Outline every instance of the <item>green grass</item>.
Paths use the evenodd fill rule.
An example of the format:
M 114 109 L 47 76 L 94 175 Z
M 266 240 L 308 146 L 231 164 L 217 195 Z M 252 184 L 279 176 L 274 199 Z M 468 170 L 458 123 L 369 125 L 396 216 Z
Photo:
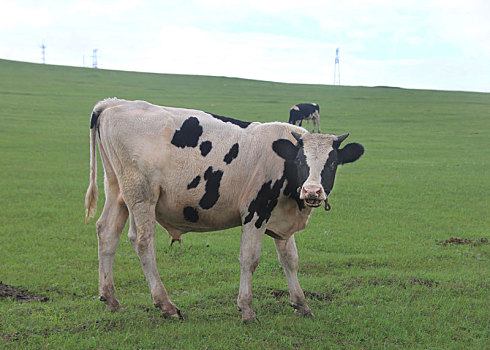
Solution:
M 20 303 L 9 298 L 0 298 L 0 348 L 71 348 L 75 349 L 168 348 L 409 348 L 432 349 L 489 348 L 490 338 L 490 269 L 488 244 L 441 245 L 449 237 L 473 239 L 490 238 L 490 94 L 396 89 L 287 84 L 215 77 L 148 74 L 29 64 L 0 60 L 0 281 L 50 298 L 48 302 Z M 169 247 L 170 239 L 161 227 L 156 230 L 159 271 L 173 301 L 179 306 L 186 318 L 184 322 L 165 320 L 152 305 L 150 293 L 138 261 L 124 233 L 115 260 L 115 291 L 126 312 L 110 314 L 97 299 L 97 243 L 94 220 L 84 225 L 84 198 L 89 176 L 89 117 L 95 102 L 111 96 L 128 99 L 144 99 L 156 104 L 194 108 L 251 121 L 287 121 L 289 106 L 303 101 L 320 103 L 322 130 L 334 134 L 350 132 L 349 141 L 363 143 L 367 153 L 357 162 L 340 168 L 331 199 L 332 211 L 315 210 L 306 229 L 296 236 L 300 259 L 300 280 L 315 319 L 296 318 L 288 304 L 286 279 L 279 264 L 272 239 L 265 237 L 259 266 L 254 277 L 254 307 L 261 324 L 243 325 L 236 307 L 240 271 L 238 260 L 240 228 L 219 232 L 185 234 L 182 246 Z M 99 185 L 102 190 L 103 175 L 99 166 Z M 104 200 L 100 193 L 99 214 Z

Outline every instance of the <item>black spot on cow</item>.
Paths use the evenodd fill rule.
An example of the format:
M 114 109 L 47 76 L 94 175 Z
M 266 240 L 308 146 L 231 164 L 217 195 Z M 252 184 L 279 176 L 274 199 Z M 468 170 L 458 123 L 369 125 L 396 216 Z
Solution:
M 276 180 L 272 185 L 272 180 L 267 182 L 263 184 L 256 197 L 250 204 L 248 210 L 248 214 L 244 220 L 244 225 L 250 222 L 253 218 L 255 213 L 257 213 L 258 217 L 255 223 L 256 228 L 259 228 L 263 225 L 264 221 L 267 223 L 271 216 L 272 212 L 278 203 L 278 199 L 280 195 L 280 191 L 285 181 L 285 177 L 280 178 L 282 179 Z
M 198 174 L 198 176 L 196 176 L 187 186 L 188 191 L 190 189 L 195 188 L 199 185 L 201 178 Z
M 229 164 L 238 156 L 239 148 L 239 144 L 237 143 L 235 143 L 230 149 L 228 153 L 226 154 L 224 158 L 224 162 L 227 164 Z
M 201 143 L 200 148 L 201 154 L 204 158 L 211 150 L 212 148 L 212 142 L 210 141 L 205 141 Z
M 285 160 L 283 176 L 286 180 L 286 185 L 283 194 L 295 200 L 298 206 L 298 209 L 301 210 L 305 208 L 304 201 L 299 198 L 299 193 L 298 191 L 307 178 L 309 173 L 309 168 L 306 161 L 306 157 L 302 149 L 302 142 L 299 142 L 297 147 L 291 141 L 284 139 L 280 139 L 273 142 L 272 148 L 275 153 Z
M 336 150 L 332 150 L 329 154 L 325 165 L 321 173 L 321 183 L 323 187 L 326 194 L 329 195 L 333 188 L 336 172 L 338 164 L 338 158 Z
M 180 129 L 181 130 L 176 130 L 172 139 L 171 142 L 174 145 L 181 148 L 190 147 L 197 147 L 198 141 L 203 132 L 203 127 L 199 124 L 199 120 L 195 117 L 190 117 L 184 121 Z
M 242 128 L 246 128 L 252 123 L 250 122 L 242 121 L 231 118 L 213 114 L 211 113 L 209 113 L 211 116 L 224 122 L 233 124 L 238 126 Z
M 299 198 L 299 190 L 304 182 L 300 182 L 298 174 L 298 170 L 297 165 L 293 162 L 286 161 L 284 166 L 284 170 L 283 177 L 286 178 L 286 185 L 284 189 L 283 194 L 288 197 L 295 200 L 298 206 L 298 209 L 301 210 L 305 208 L 304 201 Z
M 204 209 L 210 209 L 215 205 L 218 200 L 220 195 L 219 192 L 220 183 L 223 175 L 223 171 L 219 170 L 215 171 L 214 172 L 212 167 L 209 167 L 204 174 L 204 178 L 206 182 L 205 188 L 205 192 L 199 203 L 200 207 Z
M 195 223 L 196 222 L 199 220 L 199 216 L 198 212 L 196 208 L 190 207 L 188 206 L 183 209 L 183 213 L 185 220 Z
M 299 151 L 297 156 L 293 163 L 289 166 L 293 167 L 293 164 L 296 168 L 296 177 L 298 177 L 293 180 L 297 181 L 298 185 L 302 186 L 309 176 L 310 172 L 310 169 L 307 162 L 307 158 L 304 152 L 303 148 L 302 147 Z

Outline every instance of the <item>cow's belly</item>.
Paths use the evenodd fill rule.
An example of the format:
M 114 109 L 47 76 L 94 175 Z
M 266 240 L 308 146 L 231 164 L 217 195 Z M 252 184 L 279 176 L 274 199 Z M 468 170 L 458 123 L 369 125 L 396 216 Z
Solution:
M 172 235 L 172 230 L 181 233 L 191 232 L 203 232 L 220 230 L 242 225 L 239 212 L 227 201 L 221 198 L 223 203 L 216 203 L 212 208 L 204 209 L 199 205 L 199 200 L 194 197 L 183 198 L 179 198 L 177 202 L 170 197 L 161 196 L 156 207 L 156 220 Z

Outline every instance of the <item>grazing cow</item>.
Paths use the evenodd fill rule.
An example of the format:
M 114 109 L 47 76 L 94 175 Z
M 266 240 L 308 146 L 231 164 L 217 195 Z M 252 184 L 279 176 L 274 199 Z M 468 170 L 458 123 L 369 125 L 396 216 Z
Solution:
M 264 233 L 274 238 L 279 260 L 285 272 L 289 286 L 291 306 L 301 315 L 313 316 L 298 281 L 298 257 L 293 233 L 304 229 L 312 209 L 325 203 L 325 209 L 330 209 L 328 198 L 333 186 L 337 166 L 357 160 L 364 152 L 362 145 L 353 142 L 340 149 L 340 144 L 349 135 L 310 134 L 305 129 L 285 123 L 251 123 L 194 110 L 158 106 L 142 101 L 127 101 L 114 98 L 104 100 L 95 105 L 91 118 L 90 139 L 90 181 L 85 200 L 87 220 L 95 214 L 97 198 L 96 171 L 96 139 L 104 169 L 106 202 L 96 225 L 98 240 L 99 274 L 99 299 L 104 302 L 109 310 L 114 311 L 122 308 L 115 296 L 113 280 L 113 262 L 120 235 L 129 216 L 129 239 L 139 259 L 150 289 L 155 306 L 160 308 L 165 317 L 182 317 L 180 311 L 171 301 L 157 271 L 154 231 L 156 221 L 165 228 L 173 240 L 180 240 L 185 232 L 211 231 L 242 226 L 240 253 L 241 277 L 237 302 L 244 322 L 257 319 L 252 309 L 252 275 L 258 263 Z
M 318 133 L 321 133 L 320 126 L 320 113 L 319 115 L 320 109 L 318 104 L 312 103 L 301 103 L 303 104 L 298 104 L 291 107 L 290 112 L 289 123 L 295 125 L 299 122 L 299 126 L 303 126 L 302 125 L 303 120 L 312 120 L 313 125 L 312 134 L 315 130 L 316 125 L 318 122 Z

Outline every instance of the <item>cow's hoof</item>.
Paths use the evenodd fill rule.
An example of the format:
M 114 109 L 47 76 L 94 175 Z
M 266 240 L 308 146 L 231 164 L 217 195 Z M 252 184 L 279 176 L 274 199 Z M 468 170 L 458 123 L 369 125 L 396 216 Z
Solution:
M 160 309 L 162 312 L 163 317 L 167 319 L 176 319 L 183 320 L 184 318 L 179 308 L 172 303 L 169 304 L 171 304 L 170 306 L 172 307 L 163 307 L 163 305 L 155 304 L 155 307 Z
M 297 315 L 304 317 L 312 317 L 316 316 L 312 313 L 312 311 L 308 309 L 309 310 L 296 310 L 293 312 Z
M 260 322 L 255 313 L 253 312 L 252 312 L 247 315 L 242 314 L 242 322 L 245 324 L 259 323 L 260 325 Z
M 167 319 L 173 319 L 184 320 L 184 318 L 182 314 L 178 308 L 176 312 L 171 314 L 169 313 L 163 313 L 163 317 Z
M 99 300 L 104 302 L 106 306 L 107 309 L 112 312 L 123 312 L 124 310 L 121 305 L 115 297 L 109 298 L 104 297 L 106 296 L 101 295 L 100 297 L 99 295 Z
M 124 312 L 125 310 L 118 302 L 116 303 L 110 303 L 112 304 L 106 303 L 106 307 L 109 311 L 114 312 Z
M 291 303 L 291 305 L 294 309 L 294 313 L 297 315 L 305 317 L 314 317 L 314 315 L 311 310 L 307 305 L 302 306 L 295 304 Z

